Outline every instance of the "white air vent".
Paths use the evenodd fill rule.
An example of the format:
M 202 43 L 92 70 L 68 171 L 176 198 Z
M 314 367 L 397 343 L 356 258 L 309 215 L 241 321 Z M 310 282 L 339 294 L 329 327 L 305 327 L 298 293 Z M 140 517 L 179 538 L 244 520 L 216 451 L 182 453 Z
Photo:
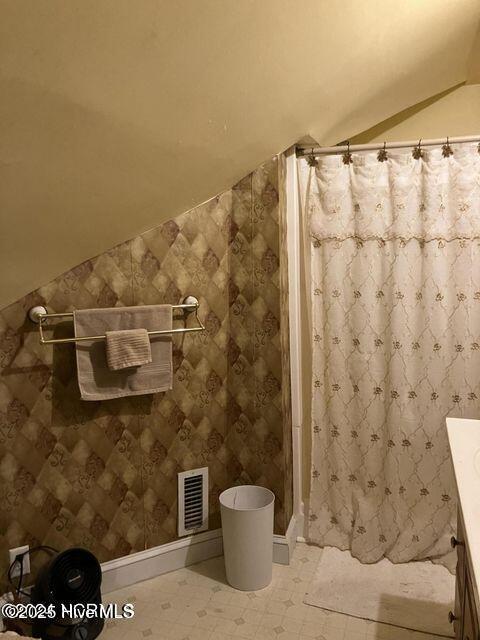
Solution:
M 208 467 L 182 472 L 178 474 L 178 537 L 199 532 L 208 529 Z

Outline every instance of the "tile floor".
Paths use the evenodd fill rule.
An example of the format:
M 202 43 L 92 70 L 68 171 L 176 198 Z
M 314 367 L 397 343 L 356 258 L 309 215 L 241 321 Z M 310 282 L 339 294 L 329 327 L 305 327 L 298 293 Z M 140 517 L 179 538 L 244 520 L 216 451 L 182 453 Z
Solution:
M 130 620 L 108 621 L 101 640 L 229 640 L 234 639 L 283 640 L 437 640 L 438 637 L 359 619 L 327 611 L 304 604 L 303 599 L 321 557 L 322 549 L 298 543 L 290 566 L 274 565 L 272 584 L 264 590 L 255 592 L 237 592 L 226 583 L 222 556 L 107 594 L 104 601 L 117 603 L 134 602 L 136 616 Z

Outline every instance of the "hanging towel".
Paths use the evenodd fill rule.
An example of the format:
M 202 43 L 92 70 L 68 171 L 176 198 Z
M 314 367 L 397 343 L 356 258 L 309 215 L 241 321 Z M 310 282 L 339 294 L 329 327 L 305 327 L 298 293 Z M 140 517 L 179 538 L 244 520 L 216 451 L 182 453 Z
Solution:
M 117 331 L 106 331 L 106 352 L 107 362 L 109 369 L 114 371 L 131 367 L 135 367 L 152 362 L 152 358 L 149 335 L 147 329 L 129 329 Z
M 150 343 L 152 362 L 140 366 L 111 371 L 108 366 L 105 340 L 76 342 L 78 381 L 82 400 L 93 401 L 161 392 L 172 388 L 172 346 L 171 335 L 150 336 Z M 150 331 L 172 329 L 172 305 L 154 305 L 152 306 L 122 307 L 74 311 L 74 327 L 76 337 L 99 335 L 106 335 L 107 331 L 120 331 L 140 328 Z

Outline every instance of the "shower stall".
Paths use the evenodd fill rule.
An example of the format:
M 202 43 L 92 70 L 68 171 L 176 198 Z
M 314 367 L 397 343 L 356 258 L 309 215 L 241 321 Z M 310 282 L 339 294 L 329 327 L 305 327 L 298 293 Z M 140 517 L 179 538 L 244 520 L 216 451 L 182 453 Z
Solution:
M 290 149 L 286 155 L 286 193 L 288 232 L 294 469 L 294 509 L 307 542 L 348 550 L 363 563 L 375 563 L 385 557 L 396 563 L 429 559 L 454 569 L 450 539 L 456 528 L 456 494 L 445 428 L 445 416 L 476 417 L 480 409 L 480 272 L 480 156 L 477 137 L 312 149 Z

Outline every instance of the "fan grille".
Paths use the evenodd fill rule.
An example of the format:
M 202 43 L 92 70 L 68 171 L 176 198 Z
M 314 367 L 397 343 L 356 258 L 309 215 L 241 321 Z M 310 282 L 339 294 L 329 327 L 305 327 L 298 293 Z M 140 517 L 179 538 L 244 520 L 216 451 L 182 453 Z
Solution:
M 49 591 L 55 602 L 64 603 L 89 602 L 95 597 L 101 587 L 101 569 L 97 559 L 88 550 L 73 548 L 60 553 L 54 560 L 48 572 Z

